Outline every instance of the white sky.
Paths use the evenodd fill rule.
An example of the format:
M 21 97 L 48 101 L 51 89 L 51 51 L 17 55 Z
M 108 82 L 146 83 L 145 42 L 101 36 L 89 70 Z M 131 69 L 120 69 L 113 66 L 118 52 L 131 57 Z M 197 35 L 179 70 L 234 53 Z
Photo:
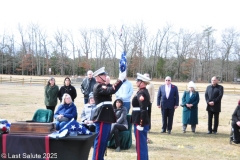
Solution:
M 126 24 L 129 25 L 143 22 L 150 29 L 155 30 L 164 26 L 168 23 L 174 25 L 175 29 L 183 28 L 192 31 L 199 31 L 203 30 L 203 27 L 212 26 L 219 31 L 231 27 L 235 27 L 238 31 L 240 28 L 240 0 L 0 0 L 0 35 L 2 34 L 4 29 L 16 30 L 18 22 L 25 27 L 32 22 L 33 23 L 37 23 L 48 31 L 50 30 L 63 29 L 68 29 L 73 30 L 86 27 L 95 28 L 105 28 L 109 26 L 115 26 L 120 29 L 122 24 Z

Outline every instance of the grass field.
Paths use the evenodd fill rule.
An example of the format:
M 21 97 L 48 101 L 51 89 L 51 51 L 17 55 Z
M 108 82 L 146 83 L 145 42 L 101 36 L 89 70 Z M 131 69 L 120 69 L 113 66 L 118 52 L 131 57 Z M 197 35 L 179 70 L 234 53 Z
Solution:
M 170 135 L 160 133 L 161 127 L 161 117 L 160 110 L 156 107 L 156 103 L 153 104 L 152 115 L 152 128 L 148 136 L 154 142 L 148 145 L 149 155 L 149 160 L 193 160 L 191 159 L 200 160 L 210 159 L 219 160 L 240 160 L 240 145 L 229 144 L 230 123 L 231 116 L 237 105 L 237 103 L 240 98 L 238 90 L 240 89 L 240 84 L 222 84 L 226 90 L 222 100 L 222 111 L 220 114 L 220 122 L 218 132 L 215 136 L 214 134 L 208 135 L 207 132 L 207 117 L 206 106 L 204 97 L 204 93 L 207 83 L 196 83 L 197 87 L 200 92 L 199 113 L 199 123 L 197 126 L 195 135 L 190 130 L 190 126 L 188 126 L 187 133 L 182 133 L 182 108 L 178 107 L 175 112 L 172 134 Z M 44 101 L 44 85 L 31 85 L 27 84 L 23 85 L 20 83 L 2 83 L 0 86 L 1 91 L 0 94 L 0 118 L 6 119 L 11 122 L 18 120 L 27 120 L 32 119 L 33 113 L 39 108 L 45 108 Z M 107 160 L 120 160 L 127 159 L 132 160 L 136 159 L 135 144 L 135 139 L 133 134 L 133 146 L 128 150 L 123 150 L 119 154 L 112 149 L 108 149 L 108 155 L 104 158 Z M 80 84 L 74 84 L 77 90 L 78 95 L 75 101 L 78 111 L 80 115 L 83 107 L 83 97 L 80 91 Z M 179 87 L 179 96 L 181 100 L 183 91 L 186 87 L 186 83 L 178 83 L 172 82 Z M 154 81 L 156 94 L 155 95 L 155 101 L 158 88 L 164 82 Z M 56 80 L 59 87 L 62 86 L 64 77 L 57 77 Z M 135 82 L 133 80 L 132 82 L 134 86 L 134 91 L 136 92 Z M 89 160 L 91 159 L 92 153 L 92 148 L 89 155 Z M 37 77 L 46 79 L 48 77 Z M 0 75 L 1 77 L 6 75 Z

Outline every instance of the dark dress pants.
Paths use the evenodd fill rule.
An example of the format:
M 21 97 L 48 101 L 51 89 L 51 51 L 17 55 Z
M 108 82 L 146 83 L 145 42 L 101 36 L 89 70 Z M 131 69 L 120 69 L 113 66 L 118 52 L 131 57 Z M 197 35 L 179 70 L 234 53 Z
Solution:
M 163 123 L 162 128 L 163 129 L 161 130 L 166 131 L 166 128 L 169 132 L 170 130 L 171 132 L 172 128 L 174 113 L 175 109 L 170 109 L 166 108 L 168 109 L 164 109 L 160 110 L 162 111 L 162 125 Z
M 119 136 L 119 132 L 124 131 L 128 130 L 127 129 L 124 125 L 120 124 L 114 124 L 111 130 L 110 135 L 108 140 L 110 141 L 111 138 L 114 133 L 115 144 L 117 148 L 118 147 L 120 146 Z
M 236 124 L 237 123 L 233 121 L 232 123 L 232 127 L 234 130 L 233 131 L 234 139 L 236 142 L 240 142 L 240 138 L 239 131 L 240 127 Z
M 219 121 L 219 112 L 216 112 L 208 111 L 208 131 L 211 132 L 217 132 Z M 212 120 L 214 116 L 214 127 L 212 130 Z
M 52 110 L 52 114 L 53 113 L 51 118 L 51 122 L 53 122 L 54 113 L 55 109 L 55 106 L 46 106 L 46 108 Z

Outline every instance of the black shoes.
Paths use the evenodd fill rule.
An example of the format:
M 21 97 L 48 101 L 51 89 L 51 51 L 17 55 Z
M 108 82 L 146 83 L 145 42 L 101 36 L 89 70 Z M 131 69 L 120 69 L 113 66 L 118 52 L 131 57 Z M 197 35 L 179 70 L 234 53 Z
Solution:
M 171 134 L 171 131 L 169 129 L 168 134 Z
M 165 133 L 167 132 L 163 130 L 159 133 Z
M 239 141 L 233 140 L 232 142 L 236 144 L 239 144 Z
M 209 131 L 208 130 L 207 134 L 213 134 L 211 133 L 216 134 L 218 133 L 214 131 L 215 132 Z

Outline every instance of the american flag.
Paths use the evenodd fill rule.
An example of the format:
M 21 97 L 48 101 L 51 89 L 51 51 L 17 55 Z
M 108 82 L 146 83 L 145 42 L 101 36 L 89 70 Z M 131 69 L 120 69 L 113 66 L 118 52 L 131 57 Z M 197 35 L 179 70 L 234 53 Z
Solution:
M 71 132 L 76 132 L 77 134 L 84 135 L 88 135 L 92 134 L 86 127 L 79 123 L 73 118 L 72 120 L 68 122 L 65 126 L 58 131 L 48 135 L 50 137 L 55 138 L 59 138 L 64 137 Z
M 121 39 L 123 31 L 123 24 L 120 31 L 119 39 Z
M 124 72 L 126 70 L 127 66 L 126 52 L 127 51 L 123 51 L 123 54 L 122 52 L 121 58 L 119 62 L 119 68 L 121 72 Z

